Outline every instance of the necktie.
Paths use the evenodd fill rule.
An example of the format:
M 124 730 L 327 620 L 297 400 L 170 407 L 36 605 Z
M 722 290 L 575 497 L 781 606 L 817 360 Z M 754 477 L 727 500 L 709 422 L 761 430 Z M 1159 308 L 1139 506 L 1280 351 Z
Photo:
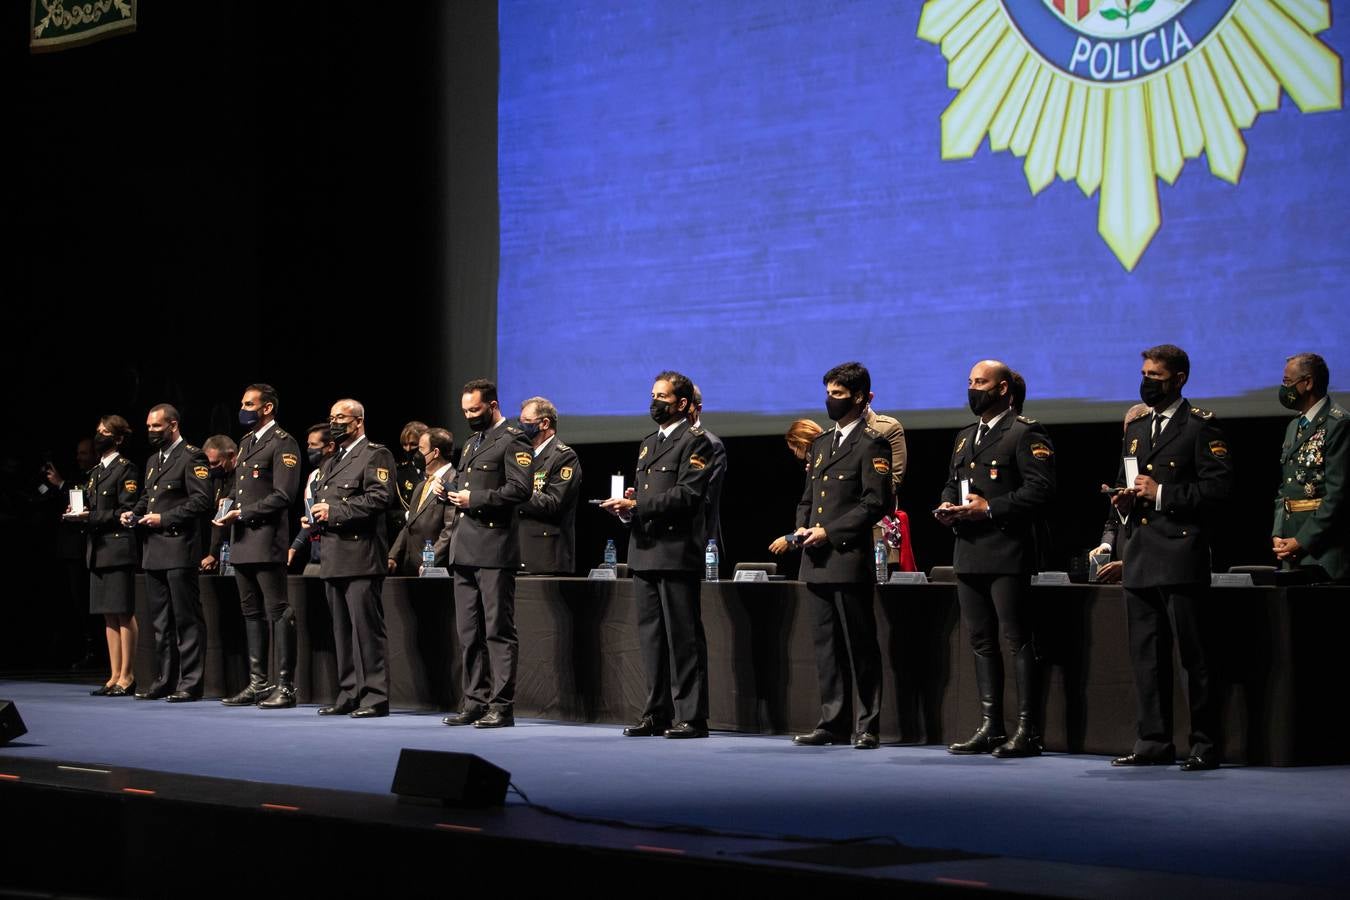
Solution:
M 432 478 L 428 477 L 424 482 L 422 490 L 416 508 L 419 512 L 426 500 L 430 492 L 432 482 Z
M 660 432 L 658 439 L 658 446 L 662 445 L 667 441 L 667 436 L 665 432 Z
M 837 451 L 840 445 L 841 439 L 841 431 L 836 427 L 832 444 L 831 455 L 834 455 Z
M 1156 443 L 1165 421 L 1167 417 L 1161 414 L 1155 414 L 1152 425 L 1151 441 Z
M 987 423 L 981 422 L 978 428 L 975 442 L 977 446 L 981 444 L 988 433 L 989 427 Z
M 473 446 L 474 451 L 477 452 L 483 444 L 485 432 L 479 432 L 476 437 Z

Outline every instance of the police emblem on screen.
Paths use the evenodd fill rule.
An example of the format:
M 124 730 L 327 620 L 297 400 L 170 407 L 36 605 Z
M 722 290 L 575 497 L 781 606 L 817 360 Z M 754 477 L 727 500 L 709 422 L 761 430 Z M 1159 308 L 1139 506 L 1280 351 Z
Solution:
M 1251 127 L 1259 113 L 1278 110 L 1282 89 L 1303 113 L 1342 109 L 1341 59 L 1315 36 L 1331 26 L 1329 0 L 927 0 L 920 17 L 917 36 L 938 45 L 947 61 L 948 85 L 959 93 L 941 116 L 943 160 L 973 158 L 987 134 L 991 151 L 1009 151 L 1025 160 L 1024 171 L 1033 196 L 1059 178 L 1074 182 L 1089 199 L 1099 190 L 1098 231 L 1126 271 L 1134 269 L 1162 224 L 1157 179 L 1173 184 L 1187 161 L 1204 155 L 1213 176 L 1237 185 L 1247 156 L 1243 131 Z

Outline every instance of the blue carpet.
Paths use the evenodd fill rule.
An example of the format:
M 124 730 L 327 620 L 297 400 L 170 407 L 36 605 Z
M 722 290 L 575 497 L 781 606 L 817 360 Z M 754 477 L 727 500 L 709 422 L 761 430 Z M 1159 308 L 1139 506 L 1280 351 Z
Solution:
M 506 769 L 533 801 L 576 814 L 772 834 L 794 834 L 830 839 L 884 834 L 910 845 L 950 848 L 1018 858 L 1331 887 L 1350 886 L 1350 767 L 1282 769 L 1231 768 L 1187 775 L 1174 768 L 1112 769 L 1104 757 L 1054 755 L 1019 761 L 953 757 L 938 747 L 888 747 L 866 753 L 847 748 L 797 749 L 784 737 L 715 734 L 707 740 L 624 739 L 617 728 L 519 720 L 516 728 L 497 731 L 442 727 L 438 715 L 396 712 L 385 720 L 320 719 L 312 706 L 276 712 L 225 708 L 215 701 L 178 705 L 121 698 L 91 698 L 88 686 L 0 680 L 0 696 L 16 701 L 30 733 L 0 751 L 0 757 L 25 756 L 386 794 L 402 746 L 474 753 Z

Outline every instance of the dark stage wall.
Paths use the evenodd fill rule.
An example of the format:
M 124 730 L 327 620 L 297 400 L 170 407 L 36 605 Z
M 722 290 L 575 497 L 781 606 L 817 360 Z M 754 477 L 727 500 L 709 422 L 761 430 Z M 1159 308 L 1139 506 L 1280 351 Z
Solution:
M 104 412 L 121 412 L 139 429 L 127 452 L 139 462 L 145 455 L 141 425 L 146 408 L 164 399 L 179 405 L 190 441 L 222 430 L 238 436 L 235 412 L 243 385 L 263 379 L 281 390 L 281 422 L 297 432 L 325 415 L 331 400 L 351 394 L 366 402 L 373 439 L 392 443 L 407 418 L 461 426 L 458 388 L 468 377 L 496 370 L 497 200 L 497 6 L 494 1 L 400 6 L 396 21 L 367 3 L 190 5 L 142 0 L 137 33 L 72 51 L 30 57 L 26 44 L 27 3 L 0 4 L 0 120 L 7 124 L 0 155 L 10 176 L 0 200 L 7 232 L 0 246 L 0 294 L 4 307 L 5 442 L 0 443 L 0 561 L 6 621 L 0 629 L 0 669 L 47 662 L 47 642 L 62 584 L 51 566 L 54 524 L 32 507 L 39 465 L 51 455 L 67 474 L 72 446 Z M 723 506 L 728 559 L 757 559 L 773 536 L 789 529 L 801 473 L 776 435 L 728 440 L 731 470 Z M 1115 423 L 1055 427 L 1063 497 L 1054 530 L 1060 556 L 1093 545 L 1105 509 L 1095 485 L 1114 474 L 1119 428 Z M 1274 419 L 1227 423 L 1244 490 L 1221 562 L 1262 561 L 1282 422 Z M 940 493 L 951 433 L 910 433 L 911 472 L 902 499 L 914 522 L 915 547 L 922 568 L 950 561 L 950 542 L 926 515 Z M 602 494 L 613 471 L 631 472 L 634 443 L 586 446 L 581 451 L 590 497 Z M 606 536 L 625 537 L 608 518 L 586 506 L 579 511 L 579 561 L 584 568 L 598 561 Z M 877 384 L 878 408 L 903 413 L 905 386 Z M 550 386 L 502 384 L 504 406 L 513 413 L 519 400 Z M 822 393 L 814 381 L 782 388 L 807 399 Z M 539 335 L 537 353 L 557 356 L 555 336 Z M 966 372 L 951 372 L 952 394 L 962 396 Z M 680 366 L 679 340 L 672 340 L 668 363 Z M 647 397 L 634 396 L 630 413 L 646 409 Z M 1272 361 L 1301 348 L 1276 347 Z M 1036 384 L 1027 411 L 1035 415 Z

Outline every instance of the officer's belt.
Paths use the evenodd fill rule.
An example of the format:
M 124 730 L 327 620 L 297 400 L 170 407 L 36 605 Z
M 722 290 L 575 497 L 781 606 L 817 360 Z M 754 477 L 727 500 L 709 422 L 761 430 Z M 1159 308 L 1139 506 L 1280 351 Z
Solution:
M 1319 508 L 1322 502 L 1321 498 L 1315 499 L 1287 499 L 1283 500 L 1286 513 L 1296 513 L 1313 511 Z

